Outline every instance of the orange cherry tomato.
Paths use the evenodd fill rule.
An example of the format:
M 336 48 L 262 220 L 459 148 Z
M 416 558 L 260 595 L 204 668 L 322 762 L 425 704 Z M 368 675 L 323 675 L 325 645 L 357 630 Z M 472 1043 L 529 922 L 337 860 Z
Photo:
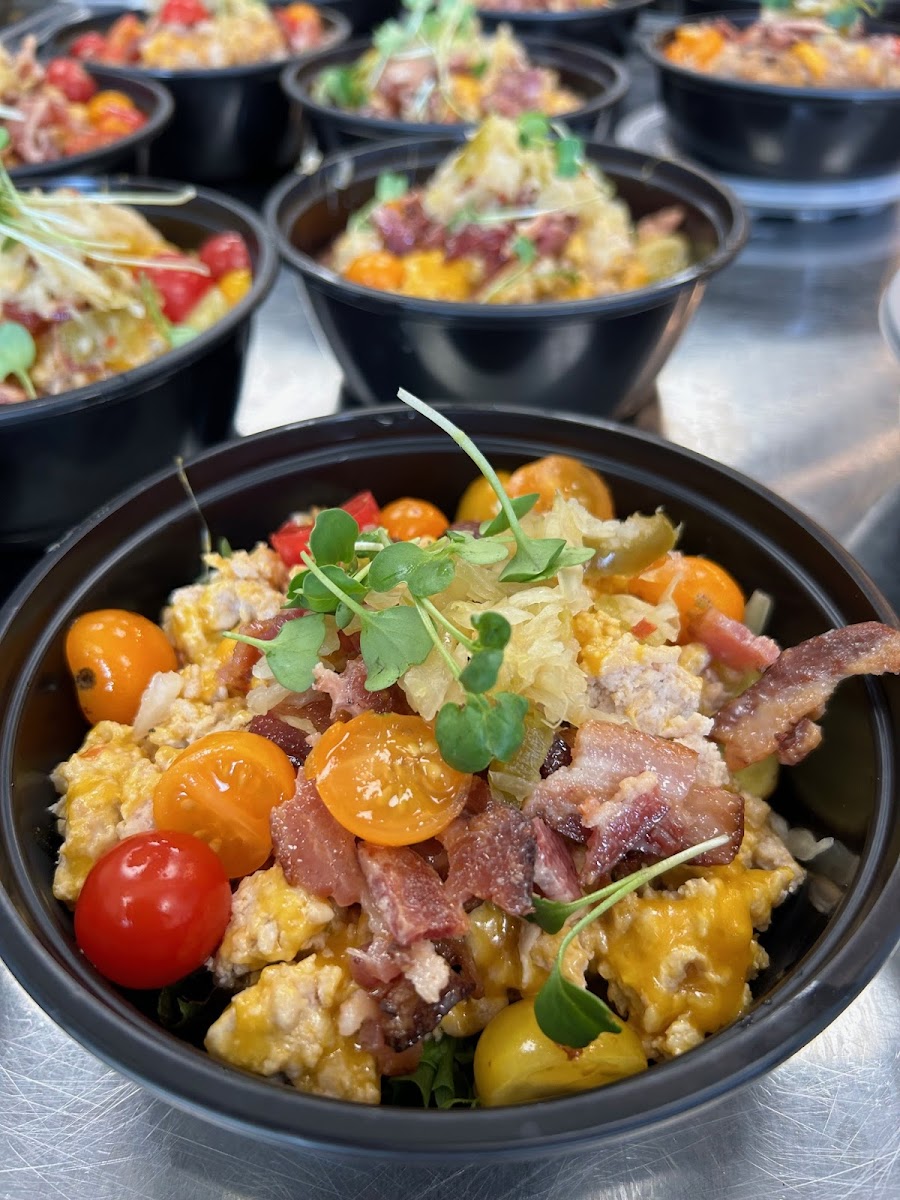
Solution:
M 356 258 L 349 264 L 344 273 L 344 277 L 349 281 L 359 285 L 379 290 L 396 291 L 402 287 L 405 271 L 402 260 L 388 251 L 380 250 L 367 253 Z
M 500 511 L 500 503 L 491 485 L 485 477 L 479 475 L 466 489 L 458 505 L 455 518 L 457 522 L 480 522 L 493 519 Z M 496 473 L 502 485 L 507 488 L 512 473 L 497 469 Z
M 547 512 L 552 506 L 555 497 L 558 493 L 567 499 L 577 499 L 589 512 L 599 519 L 611 519 L 614 515 L 613 501 L 608 487 L 598 473 L 587 467 L 577 459 L 562 455 L 551 455 L 522 466 L 513 473 L 507 485 L 508 495 L 515 497 L 535 493 L 540 497 L 535 507 L 536 512 Z
M 190 833 L 207 843 L 218 856 L 230 878 L 244 877 L 262 867 L 272 852 L 270 811 L 294 795 L 297 774 L 285 752 L 263 736 L 241 730 L 208 734 L 186 748 L 162 774 L 153 797 L 154 819 L 158 829 Z
M 307 778 L 314 780 L 324 804 L 339 823 L 354 834 L 376 844 L 396 846 L 413 844 L 428 839 L 443 830 L 462 811 L 472 778 L 452 768 L 442 759 L 431 725 L 418 716 L 365 712 L 344 723 L 336 723 L 326 730 L 304 763 Z
M 729 573 L 717 563 L 702 557 L 684 555 L 673 551 L 627 582 L 625 586 L 629 593 L 652 604 L 658 603 L 675 578 L 678 580 L 671 595 L 682 617 L 686 621 L 705 607 L 711 605 L 730 618 L 740 621 L 744 618 L 745 599 L 741 588 Z
M 383 508 L 381 514 L 381 522 L 391 538 L 397 541 L 408 541 L 419 537 L 440 538 L 449 526 L 449 521 L 442 511 L 432 504 L 421 499 L 405 497 L 394 501 Z
M 65 656 L 76 685 L 78 701 L 85 716 L 92 724 L 105 720 L 129 724 L 134 721 L 144 690 L 156 673 L 178 670 L 178 663 L 175 652 L 162 630 L 142 615 L 123 610 L 105 609 L 82 614 L 70 625 L 65 642 Z

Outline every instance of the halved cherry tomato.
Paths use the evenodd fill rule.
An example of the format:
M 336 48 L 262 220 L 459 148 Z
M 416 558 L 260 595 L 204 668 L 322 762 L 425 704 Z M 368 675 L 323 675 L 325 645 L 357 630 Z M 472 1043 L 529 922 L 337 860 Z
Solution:
M 405 271 L 402 259 L 386 250 L 374 250 L 359 256 L 348 265 L 343 276 L 349 281 L 359 285 L 379 290 L 396 291 L 402 287 Z
M 201 261 L 209 268 L 212 278 L 217 281 L 232 271 L 249 270 L 251 265 L 249 252 L 242 236 L 238 232 L 227 231 L 208 238 L 199 249 L 198 254 Z
M 479 475 L 466 489 L 459 503 L 455 518 L 457 522 L 480 522 L 490 520 L 500 512 L 500 503 L 491 485 L 485 477 Z M 499 470 L 495 471 L 502 485 L 506 488 L 511 476 L 509 471 Z
M 427 537 L 437 539 L 448 529 L 449 522 L 443 512 L 434 505 L 421 499 L 406 497 L 392 502 L 382 509 L 381 518 L 382 524 L 391 538 L 398 541 L 407 541 L 416 538 Z
M 562 455 L 552 455 L 524 465 L 513 472 L 507 485 L 508 494 L 513 497 L 536 493 L 540 496 L 536 506 L 536 512 L 546 512 L 551 508 L 556 494 L 579 501 L 587 510 L 600 519 L 611 519 L 615 514 L 610 490 L 598 473 L 587 467 L 577 459 Z
M 178 662 L 174 650 L 161 629 L 143 616 L 126 610 L 104 609 L 81 614 L 70 626 L 65 640 L 65 656 L 76 685 L 78 700 L 85 717 L 93 724 L 106 719 L 130 725 L 134 720 L 144 691 L 155 673 L 178 670 Z
M 83 103 L 91 99 L 97 91 L 97 85 L 81 64 L 73 58 L 59 57 L 51 60 L 46 66 L 46 76 L 47 82 L 58 88 L 71 102 Z
M 144 267 L 140 270 L 145 274 L 159 294 L 163 313 L 169 321 L 178 324 L 184 319 L 213 285 L 211 277 L 194 271 L 175 267 L 163 268 L 150 268 Z M 156 261 L 166 261 L 172 263 L 186 262 L 184 255 L 171 252 L 165 252 L 155 256 Z
M 107 49 L 107 40 L 99 31 L 92 31 L 82 35 L 73 41 L 69 48 L 72 55 L 76 58 L 86 60 L 103 58 Z
M 145 31 L 144 25 L 134 13 L 126 13 L 116 20 L 107 32 L 103 60 L 112 63 L 121 63 L 138 62 L 140 55 L 139 45 Z
M 701 557 L 685 555 L 672 551 L 625 584 L 628 593 L 656 605 L 676 578 L 672 597 L 685 622 L 705 607 L 712 606 L 734 620 L 743 621 L 745 601 L 741 588 L 729 573 L 714 561 Z
M 231 891 L 226 874 L 217 856 L 200 840 L 187 834 L 153 831 L 130 836 L 103 855 L 89 872 L 75 909 L 75 937 L 81 951 L 103 976 L 122 986 L 137 989 L 160 988 L 173 983 L 203 965 L 221 941 L 231 915 Z
M 239 269 L 228 272 L 218 280 L 218 286 L 230 306 L 234 306 L 249 292 L 252 285 L 252 275 L 250 269 Z
M 159 13 L 160 21 L 165 24 L 175 24 L 188 27 L 210 18 L 209 10 L 198 0 L 166 0 Z
M 353 833 L 373 843 L 396 846 L 413 844 L 428 839 L 443 830 L 462 811 L 472 776 L 454 770 L 442 759 L 432 727 L 422 717 L 365 712 L 344 723 L 335 723 L 326 730 L 306 760 L 304 773 L 315 782 L 323 802 L 338 822 Z
M 263 736 L 241 730 L 208 734 L 187 747 L 162 774 L 153 797 L 154 818 L 157 828 L 191 833 L 209 845 L 219 857 L 230 879 L 245 876 L 260 868 L 271 853 L 270 810 L 290 798 L 295 789 L 296 772 L 285 752 Z
M 310 536 L 313 526 L 312 522 L 300 523 L 290 520 L 269 536 L 269 541 L 286 566 L 294 566 L 301 562 L 301 554 L 308 550 Z M 354 518 L 362 531 L 376 529 L 381 523 L 381 512 L 372 492 L 366 491 L 357 494 L 341 506 L 346 511 Z

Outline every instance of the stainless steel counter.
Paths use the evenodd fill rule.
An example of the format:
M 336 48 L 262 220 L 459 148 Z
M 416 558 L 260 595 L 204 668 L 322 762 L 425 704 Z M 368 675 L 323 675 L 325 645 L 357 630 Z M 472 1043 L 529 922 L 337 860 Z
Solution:
M 53 1025 L 0 966 L 0 1196 L 5 1200 L 376 1200 L 520 1200 L 768 1200 L 780 1196 L 819 1200 L 895 1200 L 900 1194 L 900 959 L 898 953 L 856 1002 L 822 1035 L 774 1073 L 701 1115 L 603 1150 L 534 1164 L 415 1168 L 369 1161 L 341 1162 L 322 1154 L 283 1151 L 217 1129 L 169 1107 L 96 1061 Z M 900 482 L 899 369 L 878 336 L 877 298 L 900 259 L 900 211 L 824 225 L 763 224 L 736 265 L 714 281 L 689 331 L 659 378 L 659 403 L 642 415 L 640 423 L 761 479 L 846 540 L 870 508 Z M 245 434 L 335 409 L 340 375 L 327 349 L 317 343 L 292 280 L 284 276 L 262 312 L 253 346 L 238 427 Z

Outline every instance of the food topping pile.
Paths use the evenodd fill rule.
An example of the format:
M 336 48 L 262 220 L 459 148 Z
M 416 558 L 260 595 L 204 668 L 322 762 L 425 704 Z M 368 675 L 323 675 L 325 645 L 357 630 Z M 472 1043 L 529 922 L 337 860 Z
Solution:
M 201 1040 L 214 1057 L 312 1093 L 367 1103 L 411 1103 L 436 1107 L 521 1103 L 603 1085 L 685 1052 L 747 1011 L 751 980 L 768 962 L 757 936 L 805 876 L 778 833 L 767 802 L 782 764 L 796 764 L 820 742 L 818 721 L 834 688 L 847 676 L 900 670 L 900 633 L 875 623 L 834 630 L 786 651 L 758 631 L 770 603 L 760 592 L 750 598 L 716 562 L 676 551 L 677 530 L 663 512 L 617 518 L 604 480 L 576 460 L 556 455 L 498 474 L 463 432 L 415 398 L 404 400 L 449 433 L 483 473 L 465 492 L 454 523 L 428 501 L 403 497 L 382 507 L 365 491 L 341 507 L 296 514 L 255 550 L 206 552 L 206 574 L 172 593 L 160 627 L 138 614 L 108 609 L 82 614 L 69 629 L 65 651 L 90 730 L 81 748 L 54 772 L 62 840 L 53 893 L 74 909 L 78 945 L 100 971 L 127 989 L 156 989 L 159 1021 Z
M 480 0 L 479 7 L 487 12 L 498 11 L 514 13 L 561 13 L 578 11 L 584 9 L 603 8 L 611 6 L 614 0 Z
M 261 0 L 166 0 L 147 22 L 130 12 L 119 17 L 105 34 L 90 31 L 73 41 L 70 52 L 78 58 L 118 65 L 134 64 L 161 70 L 220 68 L 274 61 L 312 50 L 322 45 L 326 31 L 317 8 L 309 3 L 292 3 L 271 9 Z
M 679 207 L 666 208 L 634 222 L 626 204 L 615 197 L 611 183 L 584 157 L 584 144 L 576 137 L 554 134 L 543 114 L 527 113 L 515 120 L 489 116 L 463 147 L 451 155 L 424 186 L 410 187 L 405 176 L 384 173 L 377 182 L 374 199 L 352 217 L 325 257 L 325 263 L 354 284 L 432 300 L 511 304 L 588 298 L 639 288 L 667 278 L 688 267 L 692 257 L 690 242 L 680 230 L 685 212 Z
M 145 125 L 147 119 L 128 96 L 117 90 L 99 90 L 93 79 L 78 62 L 70 58 L 55 58 L 44 67 L 35 58 L 36 41 L 33 37 L 25 39 L 21 48 L 14 56 L 0 44 L 0 127 L 6 130 L 8 140 L 0 156 L 7 169 L 13 169 L 28 164 L 45 163 L 95 150 L 133 134 Z
M 865 34 L 835 28 L 823 20 L 811 17 L 790 19 L 770 14 L 748 26 L 739 28 L 723 18 L 689 24 L 678 28 L 665 47 L 666 57 L 675 64 L 722 78 L 794 87 L 851 88 L 900 88 L 900 37 L 892 34 Z
M 402 21 L 390 20 L 374 31 L 372 47 L 355 64 L 323 70 L 313 89 L 316 99 L 362 115 L 413 122 L 451 123 L 477 121 L 491 113 L 513 118 L 529 110 L 554 115 L 571 112 L 583 102 L 576 94 L 561 86 L 557 72 L 532 65 L 525 48 L 505 25 L 494 35 L 483 34 L 472 5 L 461 0 L 404 0 L 408 13 Z
M 248 292 L 252 281 L 250 257 L 242 237 L 233 231 L 213 235 L 195 251 L 182 249 L 167 241 L 131 204 L 171 206 L 191 199 L 194 191 L 135 193 L 91 193 L 89 197 L 71 190 L 18 192 L 0 169 L 0 369 L 0 404 L 12 404 L 81 387 L 129 370 L 183 344 L 215 324 Z

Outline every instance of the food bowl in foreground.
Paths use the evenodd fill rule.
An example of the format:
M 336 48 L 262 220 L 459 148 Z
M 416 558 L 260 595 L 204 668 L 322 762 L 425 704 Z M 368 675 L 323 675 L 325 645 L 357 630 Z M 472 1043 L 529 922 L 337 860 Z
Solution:
M 676 205 L 685 213 L 681 228 L 691 246 L 691 264 L 664 280 L 628 291 L 584 299 L 520 304 L 423 299 L 359 286 L 322 264 L 321 258 L 352 215 L 371 200 L 378 177 L 407 177 L 411 187 L 424 181 L 458 146 L 458 142 L 437 139 L 420 143 L 400 142 L 346 151 L 331 157 L 311 176 L 282 182 L 267 201 L 267 218 L 288 263 L 301 275 L 314 311 L 338 359 L 354 397 L 366 404 L 390 402 L 402 378 L 415 393 L 501 403 L 544 404 L 548 394 L 559 394 L 564 408 L 620 416 L 641 403 L 700 299 L 706 278 L 729 263 L 747 237 L 747 221 L 737 201 L 715 181 L 683 165 L 588 142 L 583 154 L 606 175 L 636 220 Z
M 815 908 L 805 887 L 778 912 L 764 942 L 771 964 L 754 983 L 756 1004 L 743 1019 L 673 1061 L 599 1091 L 522 1107 L 443 1112 L 345 1106 L 223 1066 L 150 1022 L 129 996 L 104 983 L 75 948 L 70 915 L 49 894 L 55 863 L 49 772 L 76 748 L 85 731 L 64 662 L 63 641 L 72 618 L 89 609 L 120 605 L 155 616 L 171 590 L 196 575 L 200 529 L 195 510 L 171 469 L 133 492 L 70 537 L 25 583 L 4 612 L 0 634 L 7 649 L 0 672 L 4 701 L 0 814 L 6 961 L 30 993 L 65 1029 L 106 1060 L 196 1114 L 279 1140 L 408 1157 L 536 1154 L 644 1129 L 716 1098 L 780 1062 L 821 1030 L 862 988 L 895 944 L 900 879 L 897 769 L 900 687 L 896 679 L 848 681 L 834 695 L 823 723 L 824 742 L 807 760 L 787 773 L 772 803 L 789 822 L 841 841 L 858 859 L 842 901 L 827 915 Z M 729 470 L 653 438 L 595 422 L 510 410 L 446 409 L 500 469 L 549 453 L 575 454 L 606 477 L 621 513 L 663 507 L 685 523 L 685 549 L 711 555 L 748 587 L 762 585 L 774 601 L 770 633 L 787 646 L 846 623 L 893 618 L 860 569 L 824 533 L 769 493 Z M 307 423 L 210 452 L 187 469 L 211 532 L 236 546 L 249 545 L 279 524 L 285 511 L 343 500 L 367 483 L 384 502 L 402 493 L 421 495 L 451 511 L 472 474 L 457 448 L 407 412 L 381 410 Z
M 45 546 L 138 477 L 171 462 L 173 457 L 230 437 L 240 387 L 252 315 L 273 284 L 278 262 L 260 221 L 243 205 L 216 193 L 200 191 L 184 203 L 132 204 L 168 242 L 185 251 L 195 251 L 211 236 L 225 232 L 238 233 L 249 253 L 252 283 L 242 276 L 234 304 L 222 303 L 209 327 L 185 340 L 172 330 L 171 348 L 157 347 L 147 362 L 141 346 L 135 344 L 137 367 L 106 366 L 73 390 L 58 392 L 61 376 L 54 374 L 55 352 L 48 351 L 46 385 L 38 399 L 17 398 L 0 406 L 0 471 L 4 480 L 4 505 L 0 528 L 0 543 Z M 86 195 L 111 190 L 176 197 L 174 185 L 123 177 L 114 180 L 61 176 L 43 182 L 50 188 L 63 185 Z M 153 325 L 178 327 L 188 310 L 157 313 Z M 39 343 L 36 363 L 6 361 L 6 367 L 40 368 L 44 358 Z M 144 326 L 135 325 L 128 338 L 146 338 Z M 5 329 L 20 328 L 7 309 Z M 164 284 L 159 270 L 149 273 Z M 180 287 L 197 276 L 177 280 Z

